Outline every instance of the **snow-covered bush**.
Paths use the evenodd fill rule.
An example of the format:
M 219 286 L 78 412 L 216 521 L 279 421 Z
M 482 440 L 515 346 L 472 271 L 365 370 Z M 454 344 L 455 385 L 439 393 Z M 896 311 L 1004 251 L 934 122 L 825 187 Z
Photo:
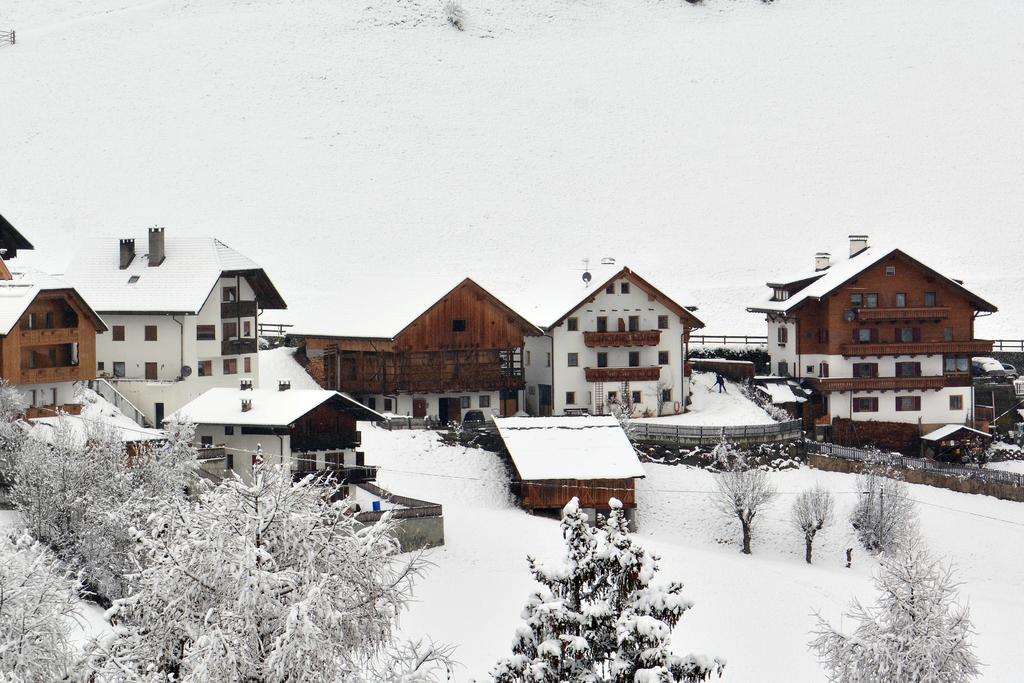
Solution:
M 448 24 L 461 31 L 465 29 L 465 12 L 459 0 L 446 0 L 443 6 L 443 10 L 445 18 Z
M 0 533 L 0 681 L 52 681 L 65 679 L 73 665 L 74 653 L 69 638 L 74 622 L 80 618 L 79 603 L 80 581 L 66 571 L 59 561 L 26 533 L 16 536 Z
M 564 681 L 601 683 L 645 681 L 658 682 L 702 681 L 723 670 L 724 660 L 701 655 L 676 656 L 670 653 L 670 632 L 693 603 L 681 595 L 682 585 L 674 582 L 664 586 L 651 584 L 657 572 L 657 558 L 632 541 L 621 503 L 612 498 L 609 518 L 599 517 L 596 528 L 589 525 L 575 498 L 566 506 L 561 526 L 566 545 L 566 556 L 560 564 L 547 567 L 528 557 L 531 574 L 542 587 L 529 598 L 523 614 L 526 624 L 517 629 L 512 656 L 498 662 L 492 673 L 495 683 L 557 683 Z
M 865 549 L 874 552 L 891 552 L 897 550 L 912 540 L 917 532 L 917 516 L 915 502 L 910 495 L 908 487 L 904 482 L 886 477 L 879 473 L 870 471 L 858 477 L 858 488 L 860 495 L 857 504 L 851 514 L 850 522 L 856 531 L 859 540 Z
M 832 522 L 834 505 L 831 493 L 826 489 L 816 486 L 800 493 L 794 502 L 791 512 L 791 520 L 794 526 L 802 533 L 805 543 L 805 560 L 809 565 L 812 561 L 812 549 L 815 536 L 825 526 Z
M 309 477 L 295 484 L 288 469 L 258 462 L 252 485 L 229 479 L 194 501 L 165 501 L 150 520 L 143 536 L 149 559 L 138 576 L 132 596 L 116 601 L 108 614 L 120 635 L 98 655 L 93 665 L 104 675 L 118 680 L 126 671 L 141 676 L 194 680 L 286 681 L 291 680 L 358 681 L 431 680 L 438 667 L 447 669 L 447 651 L 438 647 L 395 646 L 395 623 L 409 598 L 413 579 L 425 567 L 419 556 L 400 561 L 392 524 L 386 521 L 363 528 L 347 511 L 348 501 L 331 502 L 335 489 Z
M 856 599 L 846 617 L 857 624 L 850 634 L 833 627 L 819 616 L 810 646 L 820 658 L 830 681 L 845 683 L 875 683 L 879 681 L 902 681 L 927 683 L 960 683 L 980 677 L 980 664 L 969 641 L 973 631 L 967 607 L 958 603 L 958 585 L 952 577 L 952 571 L 927 552 L 920 540 L 914 540 L 903 551 L 882 557 L 880 571 L 875 581 L 879 594 L 878 604 L 865 608 Z
M 23 412 L 27 405 L 25 398 L 16 388 L 10 386 L 6 378 L 0 378 L 0 483 L 6 484 L 13 480 L 15 464 L 15 456 L 20 450 L 25 437 L 25 432 L 15 422 L 19 415 Z
M 742 533 L 742 544 L 741 549 L 744 554 L 751 554 L 751 544 L 753 525 L 756 515 L 776 497 L 777 492 L 767 473 L 760 469 L 744 469 L 741 464 L 738 468 L 718 474 L 715 480 L 717 489 L 712 502 L 724 516 L 738 518 Z

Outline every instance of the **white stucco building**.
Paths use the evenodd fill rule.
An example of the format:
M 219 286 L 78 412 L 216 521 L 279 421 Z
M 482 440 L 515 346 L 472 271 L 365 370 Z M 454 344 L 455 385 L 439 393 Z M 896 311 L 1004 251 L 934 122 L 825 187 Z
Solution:
M 261 266 L 216 239 L 180 237 L 165 233 L 164 228 L 151 228 L 144 239 L 99 240 L 86 244 L 69 267 L 66 276 L 105 320 L 110 330 L 97 336 L 95 371 L 140 410 L 151 424 L 158 425 L 166 416 L 212 387 L 237 387 L 241 378 L 258 379 L 257 328 L 259 316 L 264 309 L 284 309 L 286 304 Z
M 660 415 L 684 412 L 690 397 L 686 361 L 691 330 L 703 327 L 703 323 L 688 310 L 628 268 L 622 268 L 603 283 L 589 288 L 584 297 L 545 328 L 545 336 L 526 339 L 527 410 L 534 415 L 559 415 L 576 412 L 607 415 L 615 402 L 630 405 L 634 415 Z

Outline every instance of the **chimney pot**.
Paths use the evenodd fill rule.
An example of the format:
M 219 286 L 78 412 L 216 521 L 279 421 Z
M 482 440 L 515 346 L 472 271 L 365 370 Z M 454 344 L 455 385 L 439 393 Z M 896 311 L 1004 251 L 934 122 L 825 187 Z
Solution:
M 131 263 L 135 256 L 135 240 L 131 238 L 119 240 L 119 269 L 126 269 Z
M 159 266 L 165 259 L 165 243 L 164 228 L 160 227 L 154 227 L 149 229 L 149 252 L 148 265 L 151 267 Z
M 290 380 L 279 380 L 279 391 L 286 391 L 290 389 L 291 385 Z
M 868 248 L 868 235 L 849 235 L 850 247 L 850 257 L 852 258 Z
M 252 399 L 241 399 L 241 408 L 242 412 L 247 412 L 251 411 L 252 407 Z
M 815 271 L 821 271 L 830 267 L 830 254 L 825 252 L 818 252 L 815 256 Z
M 253 383 L 252 379 L 240 379 L 240 390 L 253 390 Z

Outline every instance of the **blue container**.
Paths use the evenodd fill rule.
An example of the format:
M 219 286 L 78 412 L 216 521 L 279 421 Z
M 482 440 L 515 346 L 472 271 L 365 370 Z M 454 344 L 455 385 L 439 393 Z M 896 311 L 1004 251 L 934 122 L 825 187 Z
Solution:
M 381 509 L 381 501 L 379 500 L 376 500 L 372 501 L 372 510 L 375 512 L 379 512 Z

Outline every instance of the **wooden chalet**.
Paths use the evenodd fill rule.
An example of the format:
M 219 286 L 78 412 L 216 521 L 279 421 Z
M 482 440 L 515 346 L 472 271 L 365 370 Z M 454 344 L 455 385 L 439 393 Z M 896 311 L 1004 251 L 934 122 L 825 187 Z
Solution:
M 435 417 L 442 423 L 460 419 L 465 410 L 480 408 L 503 415 L 514 415 L 520 408 L 520 394 L 524 388 L 523 348 L 525 337 L 542 335 L 539 329 L 471 279 L 467 277 L 391 337 L 295 335 L 313 364 L 312 374 L 325 389 L 348 392 L 374 409 L 418 417 Z

